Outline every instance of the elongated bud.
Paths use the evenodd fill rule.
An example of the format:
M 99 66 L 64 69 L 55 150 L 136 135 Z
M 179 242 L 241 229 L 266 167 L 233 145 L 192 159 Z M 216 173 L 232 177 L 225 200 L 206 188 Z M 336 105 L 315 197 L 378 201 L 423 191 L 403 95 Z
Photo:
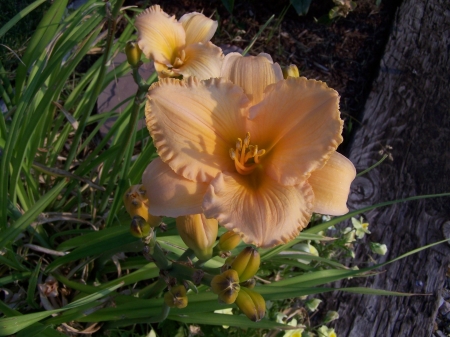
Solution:
M 251 247 L 248 247 L 239 253 L 231 264 L 231 268 L 237 271 L 240 281 L 243 282 L 254 276 L 258 270 L 260 265 L 260 256 L 257 250 Z
M 204 214 L 197 214 L 193 215 L 189 215 L 176 218 L 176 226 L 180 236 L 186 245 L 193 250 L 199 260 L 206 260 L 212 257 L 213 246 L 216 240 L 218 232 L 218 221 L 214 219 L 207 219 Z
M 233 249 L 239 244 L 241 240 L 240 235 L 232 231 L 229 231 L 225 233 L 220 237 L 218 245 L 218 249 L 221 251 L 228 251 Z
M 282 70 L 284 79 L 286 79 L 289 77 L 299 77 L 300 75 L 300 73 L 296 65 L 292 64 L 288 66 L 283 68 Z
M 150 235 L 152 228 L 149 224 L 145 222 L 145 221 L 142 217 L 138 216 L 134 216 L 131 222 L 130 227 L 130 231 L 133 236 L 140 238 L 144 238 Z
M 137 67 L 139 65 L 142 53 L 142 52 L 137 43 L 133 41 L 130 41 L 126 43 L 125 51 L 127 58 L 128 63 L 133 67 Z
M 264 298 L 260 294 L 253 290 L 246 288 L 242 287 L 236 299 L 235 303 L 244 314 L 251 320 L 255 322 L 259 321 L 264 317 L 265 313 L 266 306 Z
M 186 307 L 188 303 L 188 299 L 186 293 L 186 288 L 182 285 L 172 287 L 168 292 L 167 291 L 164 295 L 164 301 L 169 307 L 174 308 L 184 308 Z
M 156 227 L 160 225 L 161 221 L 161 217 L 154 216 L 148 213 L 149 201 L 146 195 L 146 191 L 143 185 L 133 185 L 126 191 L 123 197 L 123 201 L 126 209 L 132 218 L 139 216 L 143 218 L 151 227 Z
M 237 297 L 240 290 L 239 279 L 238 275 L 236 271 L 232 269 L 226 271 L 219 275 L 214 276 L 211 282 L 211 287 L 213 292 L 218 295 L 220 301 L 224 303 L 229 304 L 234 303 Z

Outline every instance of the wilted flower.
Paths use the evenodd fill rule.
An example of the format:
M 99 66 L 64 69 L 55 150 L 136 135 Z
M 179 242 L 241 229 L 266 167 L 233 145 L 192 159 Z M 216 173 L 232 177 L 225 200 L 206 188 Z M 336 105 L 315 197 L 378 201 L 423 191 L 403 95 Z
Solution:
M 368 230 L 369 224 L 368 222 L 364 222 L 363 218 L 361 216 L 359 221 L 358 219 L 352 217 L 351 219 L 353 226 L 356 230 L 356 235 L 358 239 L 362 239 L 365 235 L 365 234 L 369 234 L 372 233 Z
M 349 160 L 335 151 L 341 141 L 342 121 L 339 115 L 337 92 L 327 87 L 325 83 L 300 77 L 284 79 L 280 67 L 266 54 L 245 58 L 235 52 L 225 57 L 220 79 L 201 81 L 191 78 L 185 81 L 162 79 L 150 88 L 146 110 L 146 122 L 160 156 L 149 165 L 143 175 L 143 182 L 151 196 L 150 213 L 174 217 L 203 212 L 208 218 L 215 218 L 226 228 L 240 233 L 244 241 L 262 247 L 269 247 L 290 241 L 308 224 L 312 212 L 336 215 L 345 214 L 348 210 L 346 206 L 350 183 L 355 178 L 355 168 Z
M 177 77 L 183 75 L 184 77 L 195 76 L 200 79 L 206 79 L 219 76 L 223 57 L 222 50 L 210 42 L 217 28 L 218 23 L 197 12 L 185 14 L 177 21 L 174 16 L 171 17 L 162 10 L 158 4 L 147 9 L 137 17 L 135 23 L 138 33 L 138 43 L 146 57 L 154 60 L 155 69 L 160 77 Z
M 182 285 L 178 285 L 173 287 L 168 291 L 164 294 L 164 300 L 166 304 L 170 307 L 177 308 L 185 308 L 188 304 L 188 299 L 186 293 L 186 288 Z

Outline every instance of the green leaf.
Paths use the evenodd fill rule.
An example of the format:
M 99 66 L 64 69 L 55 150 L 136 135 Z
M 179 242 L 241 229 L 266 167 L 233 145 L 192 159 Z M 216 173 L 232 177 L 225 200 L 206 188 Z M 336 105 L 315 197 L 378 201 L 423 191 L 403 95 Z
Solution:
M 290 0 L 291 5 L 293 6 L 296 11 L 298 15 L 306 15 L 308 11 L 312 0 Z

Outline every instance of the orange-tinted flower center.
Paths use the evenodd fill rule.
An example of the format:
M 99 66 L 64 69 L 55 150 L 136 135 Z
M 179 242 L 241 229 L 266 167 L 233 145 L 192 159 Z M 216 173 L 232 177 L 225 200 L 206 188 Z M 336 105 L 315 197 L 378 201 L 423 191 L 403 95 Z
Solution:
M 243 175 L 247 175 L 253 172 L 260 162 L 260 157 L 265 154 L 266 151 L 263 149 L 258 150 L 258 145 L 250 145 L 250 134 L 248 131 L 243 142 L 241 138 L 237 139 L 235 149 L 231 148 L 229 152 L 231 159 L 234 160 L 237 172 Z

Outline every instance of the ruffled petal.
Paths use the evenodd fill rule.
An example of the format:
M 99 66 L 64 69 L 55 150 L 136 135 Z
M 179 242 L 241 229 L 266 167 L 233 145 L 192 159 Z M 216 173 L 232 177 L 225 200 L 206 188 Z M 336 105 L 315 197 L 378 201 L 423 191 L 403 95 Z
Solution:
M 161 158 L 166 163 L 177 173 L 190 180 L 202 182 L 208 182 L 216 176 L 220 171 L 234 169 L 234 164 L 229 155 L 229 149 L 235 146 L 236 138 L 245 135 L 245 125 L 244 108 L 248 101 L 242 89 L 229 82 L 219 79 L 213 79 L 206 81 L 200 81 L 193 76 L 184 82 L 174 79 L 162 79 L 150 88 L 146 108 L 146 123 Z
M 223 77 L 242 87 L 245 92 L 251 101 L 251 105 L 257 104 L 262 100 L 264 91 L 267 86 L 283 79 L 283 76 L 281 68 L 277 63 L 273 63 L 271 56 L 267 54 L 262 53 L 257 56 L 250 56 L 244 57 L 238 53 L 229 53 L 224 59 L 221 72 L 221 77 Z
M 200 42 L 203 43 L 210 41 L 216 31 L 218 26 L 218 22 L 206 17 L 202 13 L 192 12 L 183 15 L 179 20 L 185 30 L 186 34 L 186 45 L 188 45 Z
M 221 225 L 240 234 L 245 242 L 251 244 L 265 248 L 288 242 L 296 237 L 301 229 L 305 228 L 309 221 L 312 211 L 314 196 L 310 185 L 306 182 L 296 186 L 283 186 L 260 172 L 249 176 L 244 176 L 233 173 L 227 173 L 219 174 L 212 182 L 204 198 L 203 207 L 205 215 L 217 219 Z
M 138 44 L 146 57 L 167 65 L 172 65 L 180 51 L 185 45 L 185 32 L 182 25 L 173 17 L 171 17 L 162 10 L 159 5 L 154 5 L 147 9 L 138 16 L 135 21 L 135 25 L 138 33 Z
M 202 203 L 203 197 L 208 187 L 207 183 L 199 183 L 188 180 L 178 175 L 166 164 L 158 157 L 149 164 L 143 174 L 142 179 L 143 184 L 146 189 L 149 202 L 149 213 L 153 215 L 174 217 L 202 213 Z
M 284 185 L 296 185 L 308 178 L 311 172 L 322 167 L 341 142 L 342 123 L 339 110 L 339 95 L 335 90 L 328 88 L 324 82 L 309 80 L 303 77 L 297 78 L 290 77 L 267 88 L 263 101 L 249 110 L 250 117 L 254 123 L 251 131 L 253 142 L 266 150 L 266 154 L 262 157 L 261 161 L 267 173 L 274 179 Z
M 189 45 L 184 49 L 185 57 L 183 65 L 174 71 L 176 71 L 185 77 L 194 76 L 202 80 L 221 76 L 219 75 L 223 60 L 223 53 L 221 49 L 210 42 L 204 43 L 198 43 Z
M 350 186 L 356 175 L 356 169 L 350 160 L 337 152 L 334 152 L 329 159 L 323 168 L 313 171 L 308 181 L 312 187 L 315 197 L 314 212 L 322 214 L 335 215 L 342 215 L 348 212 L 346 204 L 350 190 Z

